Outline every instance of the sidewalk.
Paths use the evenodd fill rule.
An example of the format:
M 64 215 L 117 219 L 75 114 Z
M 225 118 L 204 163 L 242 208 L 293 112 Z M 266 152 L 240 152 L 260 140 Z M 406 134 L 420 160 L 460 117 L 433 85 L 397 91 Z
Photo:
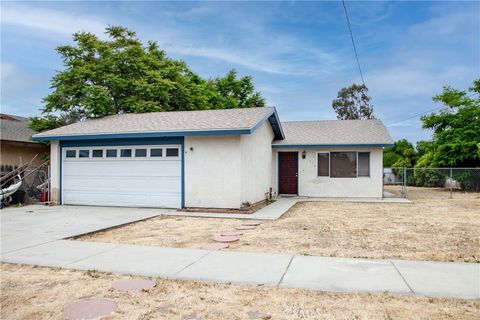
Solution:
M 268 286 L 342 292 L 389 292 L 401 294 L 473 299 L 480 299 L 480 264 L 470 263 L 452 263 L 390 260 L 354 259 L 291 255 L 285 254 L 259 253 L 170 248 L 147 246 L 62 240 L 58 240 L 8 253 L 1 257 L 2 262 L 17 263 L 82 270 L 94 269 L 100 271 L 143 276 L 153 276 L 174 279 L 241 284 L 263 285 Z

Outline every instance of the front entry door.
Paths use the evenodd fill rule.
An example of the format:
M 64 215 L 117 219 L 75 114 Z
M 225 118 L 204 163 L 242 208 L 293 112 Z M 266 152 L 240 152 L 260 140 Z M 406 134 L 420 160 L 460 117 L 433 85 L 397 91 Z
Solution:
M 298 194 L 298 152 L 278 152 L 278 162 L 279 168 L 278 173 L 279 177 L 279 194 Z

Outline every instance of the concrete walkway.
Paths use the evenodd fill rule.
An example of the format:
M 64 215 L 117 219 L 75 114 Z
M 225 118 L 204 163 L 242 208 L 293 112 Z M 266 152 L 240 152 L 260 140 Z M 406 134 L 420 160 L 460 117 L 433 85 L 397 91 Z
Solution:
M 171 210 L 123 208 L 104 208 L 69 206 L 48 207 L 38 206 L 21 207 L 1 210 L 1 252 L 0 261 L 5 262 L 83 270 L 94 269 L 101 271 L 144 276 L 156 276 L 166 278 L 242 284 L 248 284 L 330 291 L 351 292 L 390 292 L 402 294 L 436 296 L 473 299 L 480 299 L 480 263 L 449 263 L 391 260 L 351 259 L 280 254 L 169 248 L 121 244 L 90 242 L 63 239 L 164 214 L 172 214 Z M 287 210 L 299 200 L 295 198 L 285 198 L 263 209 L 262 217 L 273 219 L 277 215 Z
M 216 218 L 241 219 L 268 220 L 275 220 L 279 218 L 284 214 L 294 205 L 299 201 L 299 197 L 278 197 L 276 201 L 266 206 L 251 214 L 244 214 L 222 213 L 200 212 L 193 212 L 173 211 L 169 211 L 163 215 L 182 216 L 193 217 Z
M 169 248 L 160 247 L 63 240 L 59 240 L 1 255 L 1 262 L 17 263 L 82 270 L 94 269 L 100 271 L 143 276 L 153 276 L 172 279 L 205 281 L 219 283 L 247 284 L 341 292 L 388 292 L 410 295 L 420 295 L 471 299 L 480 299 L 480 264 L 468 263 L 447 263 L 391 260 L 353 259 L 291 255 L 285 254 L 260 253 Z

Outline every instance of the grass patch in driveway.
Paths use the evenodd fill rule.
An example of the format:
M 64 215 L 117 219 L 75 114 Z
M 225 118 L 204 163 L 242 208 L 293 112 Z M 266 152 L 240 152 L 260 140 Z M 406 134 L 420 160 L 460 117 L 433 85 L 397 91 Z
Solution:
M 227 250 L 286 253 L 339 257 L 444 261 L 473 262 L 480 262 L 480 194 L 457 193 L 452 200 L 443 194 L 437 198 L 436 193 L 427 188 L 409 188 L 409 196 L 416 201 L 412 204 L 329 202 L 309 202 L 299 203 L 292 208 L 281 218 L 275 221 L 265 221 L 254 230 L 246 230 L 238 242 L 231 245 Z M 78 240 L 149 245 L 182 248 L 199 248 L 216 236 L 223 232 L 234 231 L 234 227 L 240 225 L 243 221 L 234 219 L 224 219 L 163 216 L 82 237 Z
M 186 319 L 197 317 L 203 320 L 216 319 L 282 319 L 477 319 L 480 302 L 469 300 L 403 296 L 386 293 L 382 294 L 350 294 L 318 292 L 300 289 L 284 289 L 253 286 L 239 286 L 223 284 L 209 284 L 191 281 L 179 281 L 150 278 L 157 283 L 155 288 L 143 291 L 125 293 L 110 289 L 114 280 L 128 278 L 128 276 L 95 272 L 87 272 L 7 264 L 0 264 L 1 276 L 1 319 L 63 319 L 62 309 L 71 302 L 83 298 L 107 298 L 118 304 L 118 311 L 110 319 Z

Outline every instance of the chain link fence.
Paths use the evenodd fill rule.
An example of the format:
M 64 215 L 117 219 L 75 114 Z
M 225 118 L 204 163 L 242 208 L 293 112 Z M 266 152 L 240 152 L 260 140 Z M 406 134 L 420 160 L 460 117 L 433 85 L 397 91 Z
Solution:
M 427 198 L 453 198 L 457 195 L 468 193 L 471 194 L 480 193 L 480 168 L 384 168 L 384 193 L 410 199 Z

